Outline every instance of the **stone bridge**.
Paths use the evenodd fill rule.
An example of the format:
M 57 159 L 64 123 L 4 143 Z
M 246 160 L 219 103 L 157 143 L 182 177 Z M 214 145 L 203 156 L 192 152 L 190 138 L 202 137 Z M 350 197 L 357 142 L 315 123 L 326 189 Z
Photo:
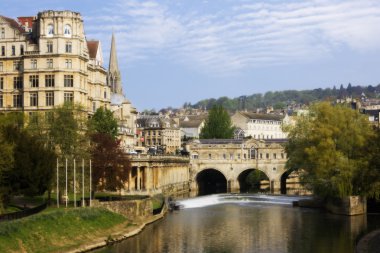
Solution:
M 238 140 L 230 139 L 220 140 L 215 139 L 211 140 L 194 140 L 188 143 L 186 147 L 190 154 L 190 186 L 191 190 L 199 193 L 206 184 L 211 182 L 221 187 L 220 192 L 241 192 L 246 177 L 252 170 L 256 169 L 262 171 L 268 178 L 271 193 L 281 193 L 281 187 L 286 187 L 286 180 L 288 173 L 285 168 L 286 159 L 287 160 L 283 145 L 286 140 L 282 139 L 256 140 L 252 139 L 244 140 Z

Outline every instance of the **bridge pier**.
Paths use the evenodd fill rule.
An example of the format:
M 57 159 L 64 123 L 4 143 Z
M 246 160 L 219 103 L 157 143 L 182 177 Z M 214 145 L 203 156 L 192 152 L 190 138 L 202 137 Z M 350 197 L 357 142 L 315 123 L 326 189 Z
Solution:
M 227 182 L 227 193 L 239 193 L 240 191 L 240 186 L 238 180 L 234 179 L 229 179 Z
M 273 179 L 271 180 L 270 181 L 270 192 L 273 194 L 281 194 L 281 181 L 278 179 Z

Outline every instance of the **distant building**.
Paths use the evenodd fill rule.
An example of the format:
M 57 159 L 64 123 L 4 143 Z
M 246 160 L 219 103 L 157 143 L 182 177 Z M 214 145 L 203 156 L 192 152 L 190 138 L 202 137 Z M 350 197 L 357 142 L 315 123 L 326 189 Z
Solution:
M 204 126 L 207 116 L 207 114 L 204 114 L 200 115 L 187 115 L 180 119 L 179 124 L 181 132 L 181 138 L 191 138 L 198 139 L 202 129 Z
M 283 139 L 287 138 L 287 134 L 282 131 L 282 125 L 285 120 L 287 122 L 288 116 L 272 114 L 263 114 L 248 112 L 236 112 L 231 118 L 233 125 L 239 129 L 239 132 L 236 132 L 239 136 L 250 137 L 254 139 Z
M 152 147 L 158 147 L 163 148 L 165 153 L 174 153 L 181 148 L 181 137 L 180 133 L 179 122 L 172 119 L 168 117 L 162 117 L 154 115 L 142 115 L 137 117 L 136 123 L 138 130 L 141 134 L 141 141 L 143 145 L 147 148 Z

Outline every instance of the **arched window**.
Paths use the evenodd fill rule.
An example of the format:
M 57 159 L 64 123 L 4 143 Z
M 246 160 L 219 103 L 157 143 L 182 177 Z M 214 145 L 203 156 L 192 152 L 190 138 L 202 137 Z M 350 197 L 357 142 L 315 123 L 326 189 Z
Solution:
M 53 24 L 49 24 L 47 27 L 47 35 L 50 36 L 54 35 L 54 25 Z
M 69 37 L 67 36 L 71 36 L 71 26 L 67 24 L 64 26 L 64 36 Z

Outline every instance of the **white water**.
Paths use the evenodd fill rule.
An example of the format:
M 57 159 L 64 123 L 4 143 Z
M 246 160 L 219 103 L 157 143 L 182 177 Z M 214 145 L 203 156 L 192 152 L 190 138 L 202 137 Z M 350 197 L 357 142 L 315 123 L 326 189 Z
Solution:
M 181 208 L 197 208 L 214 205 L 230 203 L 241 204 L 271 204 L 288 205 L 292 205 L 293 201 L 297 201 L 301 199 L 306 199 L 311 197 L 305 196 L 276 196 L 272 195 L 250 194 L 216 194 L 204 196 L 188 199 L 176 201 L 177 204 L 181 206 Z

